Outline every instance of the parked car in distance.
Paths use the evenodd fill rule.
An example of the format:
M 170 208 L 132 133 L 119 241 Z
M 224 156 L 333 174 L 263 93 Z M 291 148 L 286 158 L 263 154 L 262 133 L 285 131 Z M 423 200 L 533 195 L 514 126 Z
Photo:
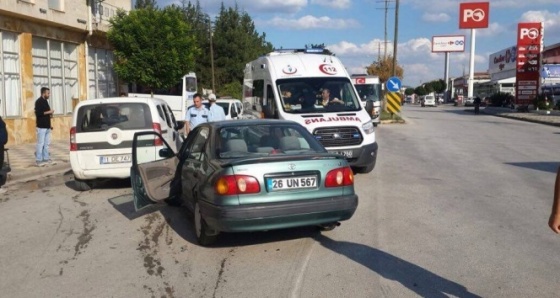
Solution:
M 131 179 L 134 195 L 134 205 L 137 210 L 151 204 L 165 201 L 175 205 L 184 205 L 193 214 L 196 237 L 200 245 L 210 245 L 215 241 L 220 232 L 235 232 L 258 231 L 315 225 L 325 230 L 334 229 L 341 221 L 350 219 L 357 208 L 358 198 L 354 191 L 354 179 L 352 170 L 343 156 L 330 153 L 301 125 L 292 121 L 259 119 L 255 120 L 223 121 L 206 123 L 197 126 L 189 135 L 178 154 L 174 154 L 172 149 L 164 142 L 164 148 L 151 148 L 143 145 L 147 140 L 161 139 L 161 135 L 155 132 L 139 132 L 134 137 L 132 158 Z
M 133 135 L 140 131 L 153 131 L 159 133 L 172 150 L 176 151 L 183 143 L 178 131 L 181 127 L 176 121 L 171 109 L 165 101 L 155 98 L 129 97 L 112 98 L 92 99 L 80 102 L 75 108 L 73 113 L 72 126 L 70 130 L 70 163 L 75 179 L 75 187 L 79 190 L 85 191 L 91 189 L 93 182 L 100 178 L 128 178 L 130 174 Z M 152 141 L 148 144 L 161 148 L 163 142 L 156 142 Z
M 434 95 L 426 95 L 423 97 L 422 106 L 423 107 L 427 106 L 431 106 L 435 107 L 436 105 L 436 100 Z
M 475 98 L 473 97 L 467 97 L 464 101 L 464 106 L 474 106 L 474 102 Z

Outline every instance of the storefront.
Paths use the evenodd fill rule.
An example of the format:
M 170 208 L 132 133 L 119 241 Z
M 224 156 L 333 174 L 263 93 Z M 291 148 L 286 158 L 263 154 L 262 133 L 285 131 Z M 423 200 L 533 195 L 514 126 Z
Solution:
M 127 9 L 131 7 L 131 0 L 108 0 L 103 2 L 91 1 L 97 5 L 96 11 L 102 6 L 105 16 L 104 20 L 99 14 L 93 14 L 88 1 L 65 1 L 38 0 L 34 1 L 0 2 L 0 100 L 0 113 L 7 125 L 9 137 L 9 145 L 35 142 L 35 126 L 34 103 L 39 96 L 41 87 L 47 87 L 51 89 L 50 106 L 56 112 L 53 116 L 53 139 L 67 139 L 70 128 L 73 108 L 79 101 L 89 98 L 113 96 L 117 96 L 117 79 L 112 69 L 113 59 L 111 48 L 106 38 L 108 27 L 107 17 L 114 14 L 118 7 Z
M 515 94 L 516 70 L 516 56 L 517 48 L 516 46 L 512 46 L 490 55 L 489 58 L 489 67 L 490 83 L 492 87 L 490 91 L 490 96 L 495 93 L 502 92 L 504 93 Z

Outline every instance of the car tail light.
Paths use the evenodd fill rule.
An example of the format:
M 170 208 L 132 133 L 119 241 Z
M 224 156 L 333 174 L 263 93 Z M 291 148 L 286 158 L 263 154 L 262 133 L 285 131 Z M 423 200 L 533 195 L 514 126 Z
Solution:
M 76 127 L 72 127 L 70 130 L 70 151 L 77 151 L 76 131 Z
M 161 135 L 162 130 L 161 129 L 161 125 L 158 123 L 153 123 L 152 127 L 155 132 Z M 160 137 L 156 136 L 154 142 L 154 146 L 163 146 L 163 141 Z
M 336 187 L 353 185 L 354 179 L 353 173 L 351 167 L 342 167 L 344 168 L 339 168 L 329 171 L 326 176 L 325 181 L 325 187 Z
M 243 194 L 260 193 L 260 185 L 258 181 L 255 177 L 244 175 L 227 175 L 219 178 L 215 184 L 215 191 L 220 195 L 236 195 Z

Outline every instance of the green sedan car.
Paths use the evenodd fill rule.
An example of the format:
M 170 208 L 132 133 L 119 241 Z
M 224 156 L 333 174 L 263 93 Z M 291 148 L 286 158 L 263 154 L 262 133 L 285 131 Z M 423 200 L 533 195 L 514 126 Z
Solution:
M 357 208 L 358 198 L 354 191 L 354 175 L 344 156 L 328 153 L 316 139 L 300 124 L 288 121 L 255 119 L 257 120 L 236 120 L 207 123 L 197 126 L 188 136 L 179 152 L 175 153 L 158 132 L 152 131 L 135 133 L 133 142 L 131 178 L 134 195 L 134 203 L 137 210 L 150 204 L 165 202 L 174 205 L 183 205 L 194 214 L 194 224 L 198 242 L 202 245 L 210 245 L 216 240 L 220 232 L 235 232 L 258 231 L 315 225 L 324 230 L 332 230 L 341 221 L 350 219 Z

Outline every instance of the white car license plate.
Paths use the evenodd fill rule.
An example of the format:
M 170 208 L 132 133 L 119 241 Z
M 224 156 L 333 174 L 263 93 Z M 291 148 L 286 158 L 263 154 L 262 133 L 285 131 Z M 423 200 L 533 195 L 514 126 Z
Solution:
M 298 177 L 278 178 L 270 178 L 267 180 L 267 184 L 269 191 L 289 190 L 293 189 L 297 189 L 316 188 L 317 186 L 317 176 L 302 176 Z
M 329 153 L 332 153 L 341 155 L 347 158 L 352 158 L 353 156 L 353 151 L 351 150 L 342 150 L 338 151 L 329 151 Z
M 100 156 L 100 164 L 111 164 L 126 163 L 130 163 L 131 161 L 131 154 L 125 154 L 123 155 L 116 155 Z

